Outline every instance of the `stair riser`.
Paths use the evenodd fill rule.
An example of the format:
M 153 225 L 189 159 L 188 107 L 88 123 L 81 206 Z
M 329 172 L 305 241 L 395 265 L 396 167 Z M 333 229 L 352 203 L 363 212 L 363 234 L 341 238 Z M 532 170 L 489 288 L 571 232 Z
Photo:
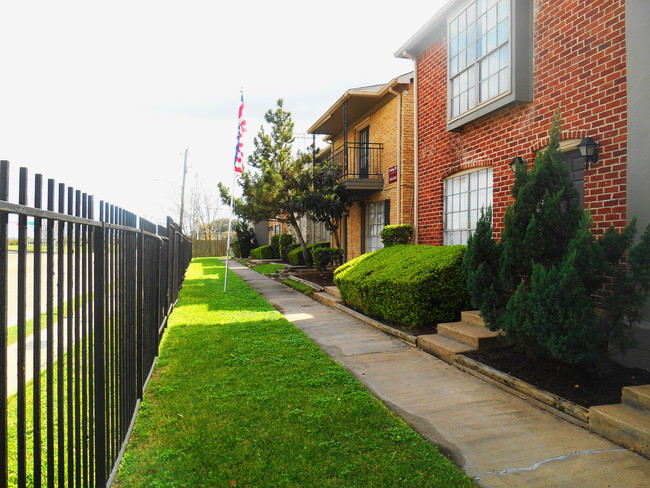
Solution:
M 499 340 L 495 337 L 491 337 L 485 338 L 468 336 L 461 331 L 456 330 L 452 327 L 445 327 L 444 324 L 438 324 L 438 334 L 448 338 L 462 343 L 473 348 L 483 350 L 499 346 Z
M 618 421 L 616 418 L 601 413 L 597 407 L 590 409 L 589 426 L 590 430 L 616 443 L 634 451 L 649 459 L 650 457 L 650 432 L 630 425 L 627 423 Z
M 485 327 L 485 323 L 479 313 L 475 311 L 465 311 L 461 313 L 461 321 L 475 325 Z
M 456 353 L 438 345 L 428 342 L 418 341 L 418 347 L 424 351 L 435 356 L 444 361 L 453 365 Z
M 634 389 L 625 387 L 622 391 L 622 402 L 640 411 L 650 414 L 650 396 L 645 392 L 637 391 Z

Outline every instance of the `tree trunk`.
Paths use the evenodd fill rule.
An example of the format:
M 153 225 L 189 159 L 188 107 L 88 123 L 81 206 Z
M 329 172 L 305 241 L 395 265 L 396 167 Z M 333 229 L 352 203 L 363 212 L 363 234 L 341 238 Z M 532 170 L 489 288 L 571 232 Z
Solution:
M 308 267 L 312 267 L 312 258 L 306 244 L 300 228 L 296 219 L 294 215 L 290 214 L 289 217 L 289 222 L 293 229 L 297 238 L 302 249 L 303 257 L 305 263 Z

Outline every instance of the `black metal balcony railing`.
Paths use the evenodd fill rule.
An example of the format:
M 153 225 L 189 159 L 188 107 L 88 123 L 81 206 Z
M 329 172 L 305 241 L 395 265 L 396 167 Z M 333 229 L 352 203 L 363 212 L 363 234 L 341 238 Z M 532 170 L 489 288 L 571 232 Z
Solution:
M 382 178 L 381 166 L 382 162 L 381 160 L 383 144 L 379 143 L 349 143 L 340 147 L 332 155 L 330 160 L 338 166 L 342 168 L 342 175 L 344 179 Z

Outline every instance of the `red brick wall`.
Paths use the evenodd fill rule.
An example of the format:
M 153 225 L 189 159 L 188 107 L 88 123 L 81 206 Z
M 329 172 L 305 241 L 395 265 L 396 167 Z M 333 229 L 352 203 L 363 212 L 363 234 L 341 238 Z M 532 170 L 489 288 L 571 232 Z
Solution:
M 599 161 L 585 172 L 585 205 L 592 213 L 595 229 L 602 231 L 611 225 L 621 228 L 626 225 L 626 150 L 627 146 L 625 16 L 625 0 L 536 0 L 534 18 L 534 102 L 507 107 L 466 125 L 460 132 L 448 132 L 446 128 L 446 39 L 441 40 L 418 58 L 419 164 L 419 212 L 418 235 L 420 243 L 441 245 L 443 236 L 443 179 L 458 171 L 473 167 L 492 166 L 494 177 L 494 224 L 498 234 L 501 230 L 506 206 L 511 203 L 510 190 L 513 178 L 508 164 L 514 156 L 522 156 L 531 164 L 535 151 L 547 144 L 552 115 L 559 110 L 562 118 L 562 139 L 580 138 L 589 135 L 599 142 Z

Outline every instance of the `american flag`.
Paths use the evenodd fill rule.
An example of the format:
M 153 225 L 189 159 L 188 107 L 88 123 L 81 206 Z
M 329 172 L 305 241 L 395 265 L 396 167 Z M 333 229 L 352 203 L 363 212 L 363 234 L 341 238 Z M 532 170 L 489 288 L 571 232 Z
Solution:
M 246 130 L 246 122 L 244 114 L 244 98 L 242 92 L 241 99 L 239 108 L 238 121 L 238 129 L 236 150 L 234 166 L 234 170 L 236 175 L 241 175 L 243 171 L 243 160 L 244 156 L 243 151 L 243 144 L 242 137 Z

